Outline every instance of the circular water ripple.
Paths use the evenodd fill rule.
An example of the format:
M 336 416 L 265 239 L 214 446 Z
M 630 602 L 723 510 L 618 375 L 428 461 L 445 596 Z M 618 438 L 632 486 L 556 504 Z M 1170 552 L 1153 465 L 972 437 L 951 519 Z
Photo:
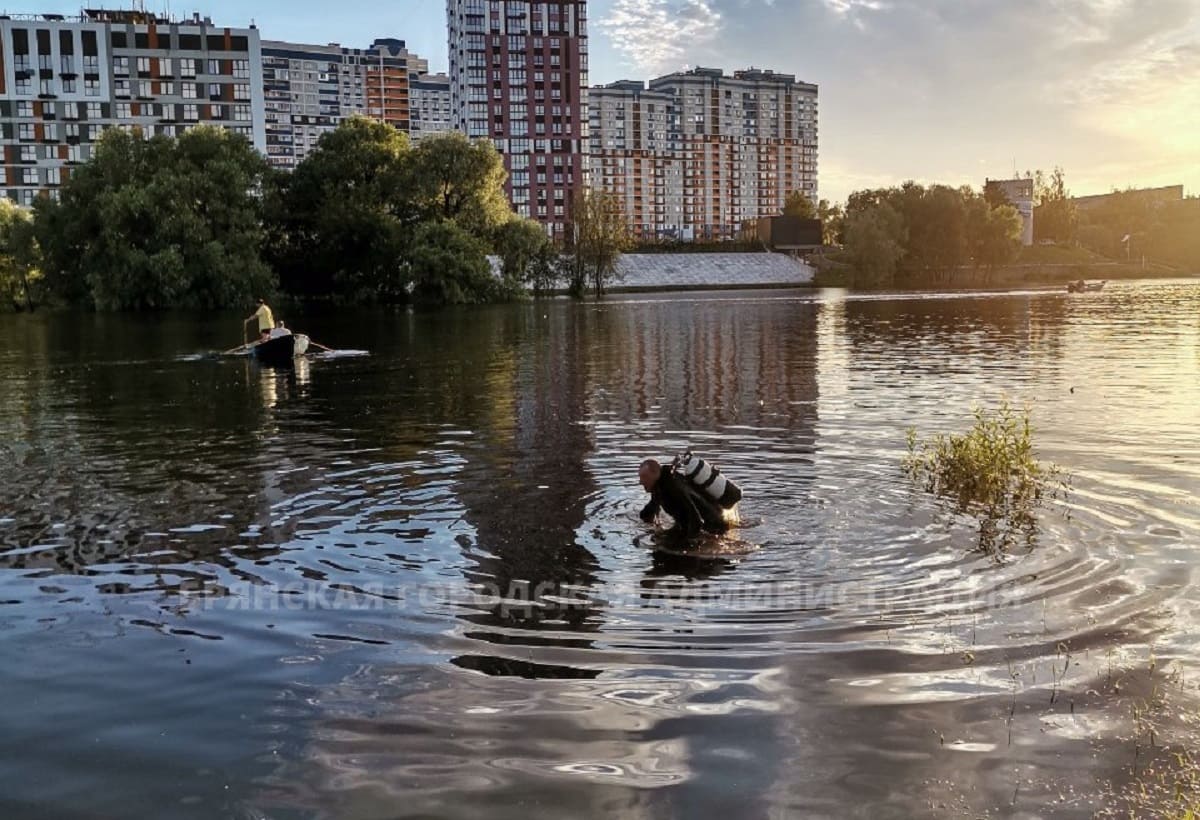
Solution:
M 412 815 L 516 812 L 527 796 L 565 811 L 834 814 L 851 799 L 921 814 L 935 778 L 978 790 L 977 808 L 1013 794 L 999 767 L 1082 782 L 1098 773 L 1060 760 L 1125 720 L 1084 697 L 1108 670 L 1156 656 L 1192 671 L 1198 658 L 1191 604 L 1200 455 L 1193 433 L 1200 381 L 1194 284 L 1119 285 L 1077 300 L 1046 291 L 1004 295 L 653 299 L 380 319 L 346 341 L 372 355 L 316 362 L 295 375 L 256 370 L 249 362 L 116 357 L 84 364 L 61 352 L 0 358 L 27 401 L 2 421 L 9 471 L 0 484 L 0 626 L 13 646 L 38 644 L 46 659 L 5 682 L 30 697 L 54 665 L 53 708 L 6 718 L 6 735 L 32 743 L 45 719 L 104 738 L 79 777 L 105 776 L 153 805 L 164 793 L 115 770 L 140 755 L 146 736 L 123 734 L 116 721 L 159 727 L 180 739 L 160 757 L 167 773 L 204 758 L 219 776 L 179 799 L 181 812 L 335 813 L 350 798 L 356 816 L 388 816 L 400 799 Z M 982 551 L 979 524 L 914 486 L 902 472 L 906 433 L 962 431 L 975 404 L 993 406 L 1004 397 L 1031 405 L 1040 455 L 1067 471 L 1069 491 L 1038 510 L 1034 538 L 999 556 Z M 643 457 L 668 458 L 689 445 L 743 485 L 742 521 L 721 561 L 653 554 L 635 471 Z M 23 780 L 77 750 L 65 739 L 0 774 L 0 787 L 33 806 Z M 96 719 L 118 694 L 81 684 L 97 666 L 120 691 L 147 701 Z M 175 686 L 187 691 L 198 720 L 150 697 Z M 130 653 L 155 659 L 150 675 L 114 662 Z M 228 737 L 241 737 L 253 752 L 235 767 Z M 1038 716 L 1070 706 L 1048 731 Z M 1037 776 L 1022 788 L 1037 800 Z

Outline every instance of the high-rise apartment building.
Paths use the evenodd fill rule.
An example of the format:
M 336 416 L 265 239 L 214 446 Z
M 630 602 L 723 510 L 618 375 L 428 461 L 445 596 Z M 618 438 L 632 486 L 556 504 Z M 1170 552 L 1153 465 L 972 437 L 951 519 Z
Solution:
M 508 195 L 516 210 L 545 224 L 553 235 L 561 235 L 570 216 L 572 196 L 584 183 L 587 130 L 587 31 L 586 0 L 447 0 L 451 97 L 456 126 L 472 138 L 490 137 L 506 160 Z
M 647 91 L 637 83 L 617 83 L 591 92 L 599 102 L 590 104 L 593 185 L 623 195 L 632 229 L 645 236 L 671 236 L 686 239 L 727 239 L 736 237 L 744 222 L 780 213 L 788 193 L 800 191 L 817 201 L 818 86 L 796 81 L 795 76 L 754 69 L 736 71 L 731 78 L 720 69 L 698 68 L 650 80 Z
M 455 127 L 451 103 L 450 82 L 447 74 L 410 74 L 409 86 L 410 98 L 410 134 L 413 141 L 418 141 L 428 135 L 452 131 Z
M 409 52 L 403 40 L 378 39 L 368 49 L 353 49 L 334 44 L 322 46 L 264 40 L 262 47 L 262 71 L 264 90 L 266 152 L 272 166 L 292 170 L 314 148 L 321 135 L 334 129 L 344 118 L 357 114 L 380 120 L 406 132 L 411 128 L 409 76 L 427 71 L 427 61 Z
M 635 236 L 642 238 L 682 238 L 684 234 L 684 167 L 681 136 L 678 126 L 674 95 L 668 92 L 648 91 L 642 81 L 621 81 L 589 89 L 589 170 L 591 186 L 616 196 Z
M 260 41 L 257 29 L 217 27 L 207 18 L 173 19 L 147 12 L 88 10 L 73 18 L 55 14 L 15 15 L 0 18 L 0 146 L 0 187 L 10 199 L 28 206 L 41 191 L 53 196 L 75 167 L 90 158 L 95 140 L 108 127 L 139 128 L 144 135 L 175 135 L 198 124 L 217 125 L 244 134 L 261 152 L 265 147 Z

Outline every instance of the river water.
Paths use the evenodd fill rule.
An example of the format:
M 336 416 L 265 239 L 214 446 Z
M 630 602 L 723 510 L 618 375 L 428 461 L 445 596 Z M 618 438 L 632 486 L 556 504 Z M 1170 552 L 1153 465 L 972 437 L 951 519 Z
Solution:
M 321 343 L 370 354 L 317 357 L 287 374 L 197 354 L 234 344 L 238 317 L 0 316 L 0 739 L 0 815 L 31 818 L 570 817 L 1083 817 L 1118 804 L 1164 747 L 1186 750 L 1200 672 L 1197 602 L 1200 472 L 1200 282 L 1113 283 L 1101 293 L 854 295 L 838 291 L 629 297 L 435 312 L 290 317 Z M 1067 494 L 1038 510 L 1036 536 L 1000 555 L 979 551 L 979 526 L 904 477 L 905 432 L 964 431 L 974 404 L 993 407 L 1005 398 L 1031 406 L 1038 454 L 1070 475 Z M 635 471 L 644 456 L 668 457 L 688 445 L 743 485 L 742 526 L 721 546 L 731 557 L 712 562 L 654 554 Z

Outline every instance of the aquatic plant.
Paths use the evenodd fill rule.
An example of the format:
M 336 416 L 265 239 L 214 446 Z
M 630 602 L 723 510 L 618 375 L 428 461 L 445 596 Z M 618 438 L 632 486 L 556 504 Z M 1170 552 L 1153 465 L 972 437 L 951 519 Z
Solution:
M 975 516 L 980 526 L 980 550 L 995 555 L 1002 555 L 1020 539 L 1031 547 L 1036 539 L 1036 510 L 1046 499 L 1064 493 L 1067 484 L 1062 472 L 1056 465 L 1044 465 L 1034 456 L 1033 431 L 1028 407 L 1015 408 L 1005 399 L 994 412 L 976 406 L 973 427 L 964 434 L 938 434 L 921 443 L 914 428 L 907 432 L 908 453 L 904 461 L 904 470 L 913 480 L 921 482 L 927 492 L 952 501 L 957 513 Z

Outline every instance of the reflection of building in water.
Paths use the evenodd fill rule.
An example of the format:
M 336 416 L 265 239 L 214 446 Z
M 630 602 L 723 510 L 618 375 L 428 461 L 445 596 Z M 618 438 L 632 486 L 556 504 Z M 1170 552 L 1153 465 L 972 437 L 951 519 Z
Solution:
M 516 333 L 500 333 L 501 344 L 491 349 L 486 375 L 477 380 L 475 402 L 488 408 L 479 412 L 477 438 L 463 454 L 467 463 L 454 480 L 457 497 L 466 510 L 462 518 L 476 530 L 473 556 L 478 564 L 469 579 L 503 598 L 536 596 L 538 587 L 555 597 L 565 585 L 590 587 L 595 560 L 576 537 L 586 518 L 586 505 L 596 486 L 583 465 L 592 445 L 585 425 L 587 364 L 585 331 L 571 314 L 556 310 L 544 317 L 527 310 Z M 573 604 L 550 608 L 486 605 L 465 619 L 488 628 L 518 625 L 534 631 L 544 619 L 558 621 L 551 629 L 593 630 L 594 607 L 580 603 L 577 593 Z M 568 670 L 528 666 L 509 670 L 510 659 L 488 655 L 458 659 L 463 665 L 498 674 L 569 677 Z M 468 634 L 487 641 L 516 644 L 545 642 L 545 638 L 482 631 Z M 513 320 L 512 312 L 480 314 L 481 321 L 494 323 Z
M 604 409 L 622 418 L 643 418 L 650 414 L 663 415 L 663 424 L 715 431 L 724 425 L 753 425 L 764 435 L 767 428 L 786 428 L 794 436 L 796 421 L 806 428 L 806 406 L 816 402 L 818 391 L 816 372 L 816 305 L 809 300 L 770 299 L 723 299 L 656 301 L 621 305 L 596 311 L 588 320 L 597 371 L 604 386 Z

